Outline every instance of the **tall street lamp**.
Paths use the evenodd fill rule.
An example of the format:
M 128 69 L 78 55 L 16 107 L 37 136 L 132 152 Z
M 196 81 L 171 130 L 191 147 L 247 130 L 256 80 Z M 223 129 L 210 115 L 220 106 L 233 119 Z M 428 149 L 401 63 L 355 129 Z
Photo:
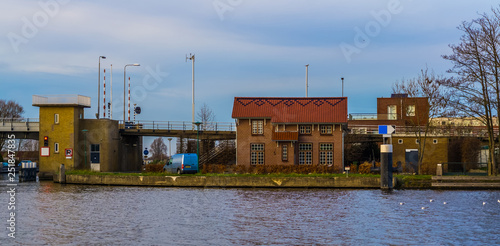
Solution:
M 98 120 L 100 117 L 100 69 L 101 57 L 102 59 L 106 59 L 106 57 L 104 56 L 99 56 L 99 63 L 98 70 L 99 68 L 98 75 L 98 108 L 97 106 L 98 111 L 96 116 Z
M 170 137 L 168 138 L 169 144 L 169 157 L 171 157 L 171 142 L 172 138 Z
M 87 149 L 86 138 L 88 130 L 87 129 L 83 129 L 82 131 L 84 134 L 84 168 L 86 168 L 87 164 Z
M 126 67 L 129 66 L 140 66 L 140 64 L 136 63 L 134 64 L 128 64 L 124 66 L 124 93 L 123 110 L 123 119 L 124 129 L 125 127 L 125 117 L 126 113 L 125 108 L 126 110 L 125 106 L 126 98 Z
M 190 54 L 188 58 L 188 56 L 186 56 L 186 63 L 188 59 L 192 61 L 192 122 L 194 122 L 195 118 L 195 101 L 194 80 L 194 70 L 195 56 L 194 54 Z
M 202 124 L 202 122 L 194 122 L 194 123 L 197 127 L 197 153 L 198 171 L 196 172 L 200 172 L 199 154 L 199 134 L 200 124 Z

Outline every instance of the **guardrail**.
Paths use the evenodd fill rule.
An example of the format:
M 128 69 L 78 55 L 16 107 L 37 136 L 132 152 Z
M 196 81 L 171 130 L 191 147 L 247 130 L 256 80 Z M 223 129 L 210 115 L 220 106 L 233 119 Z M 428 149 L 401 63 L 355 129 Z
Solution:
M 35 132 L 39 130 L 39 119 L 37 118 L 0 118 L 0 131 L 28 131 Z
M 140 129 L 163 130 L 180 130 L 184 131 L 193 130 L 197 130 L 197 125 L 192 122 L 180 121 L 146 121 L 126 122 L 123 125 L 123 121 L 119 121 L 119 129 Z M 200 124 L 199 129 L 201 131 L 236 131 L 235 123 L 223 122 L 208 122 Z
M 477 126 L 465 127 L 433 126 L 428 129 L 428 135 L 437 136 L 459 136 L 482 137 L 488 137 L 488 132 L 486 128 Z M 354 134 L 378 134 L 378 125 L 349 125 L 350 132 Z M 420 127 L 404 126 L 396 126 L 396 130 L 395 134 L 416 134 L 420 131 L 423 136 L 425 130 L 424 126 Z M 494 133 L 497 137 L 499 133 L 499 128 L 494 128 Z
M 386 114 L 368 113 L 352 113 L 348 115 L 348 120 L 396 120 L 398 119 L 398 115 L 395 113 Z

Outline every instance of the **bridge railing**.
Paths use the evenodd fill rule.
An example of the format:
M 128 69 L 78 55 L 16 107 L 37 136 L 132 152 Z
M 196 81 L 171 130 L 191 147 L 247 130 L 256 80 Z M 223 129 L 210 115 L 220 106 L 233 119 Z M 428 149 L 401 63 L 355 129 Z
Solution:
M 39 130 L 39 119 L 37 118 L 0 118 L 0 131 L 7 131 L 7 132 L 11 131 L 15 132 L 16 131 L 30 131 L 35 132 Z
M 428 130 L 428 135 L 439 136 L 459 136 L 482 137 L 488 137 L 488 132 L 485 127 L 471 126 L 467 127 L 463 127 L 437 126 L 431 126 Z M 350 133 L 355 134 L 378 134 L 378 125 L 349 125 Z M 425 134 L 425 127 L 400 126 L 396 126 L 396 134 L 403 134 L 414 135 L 420 132 L 422 135 Z M 494 127 L 494 135 L 497 136 L 499 135 L 499 129 Z
M 120 121 L 120 129 L 141 129 L 164 130 L 181 130 L 185 131 L 192 130 L 197 130 L 197 126 L 193 122 L 179 121 L 146 121 L 126 122 L 124 126 L 123 121 Z M 200 131 L 236 131 L 235 123 L 225 122 L 208 122 L 202 123 L 199 127 Z

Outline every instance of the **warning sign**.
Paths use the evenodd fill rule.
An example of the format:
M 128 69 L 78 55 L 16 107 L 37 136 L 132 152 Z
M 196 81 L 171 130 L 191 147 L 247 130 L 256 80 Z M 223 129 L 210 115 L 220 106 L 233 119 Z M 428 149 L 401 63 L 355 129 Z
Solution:
M 73 153 L 73 149 L 71 148 L 67 148 L 69 149 L 65 149 L 65 153 L 66 159 L 72 159 Z

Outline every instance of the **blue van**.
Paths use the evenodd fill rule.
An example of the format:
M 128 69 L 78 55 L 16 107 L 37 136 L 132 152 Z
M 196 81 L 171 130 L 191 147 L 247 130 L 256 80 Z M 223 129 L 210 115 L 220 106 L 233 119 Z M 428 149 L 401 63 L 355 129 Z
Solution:
M 190 173 L 192 174 L 197 173 L 198 169 L 198 158 L 197 154 L 188 153 L 184 153 L 182 154 L 177 154 L 173 156 L 172 157 L 163 168 L 164 171 L 171 173 L 183 174 Z

